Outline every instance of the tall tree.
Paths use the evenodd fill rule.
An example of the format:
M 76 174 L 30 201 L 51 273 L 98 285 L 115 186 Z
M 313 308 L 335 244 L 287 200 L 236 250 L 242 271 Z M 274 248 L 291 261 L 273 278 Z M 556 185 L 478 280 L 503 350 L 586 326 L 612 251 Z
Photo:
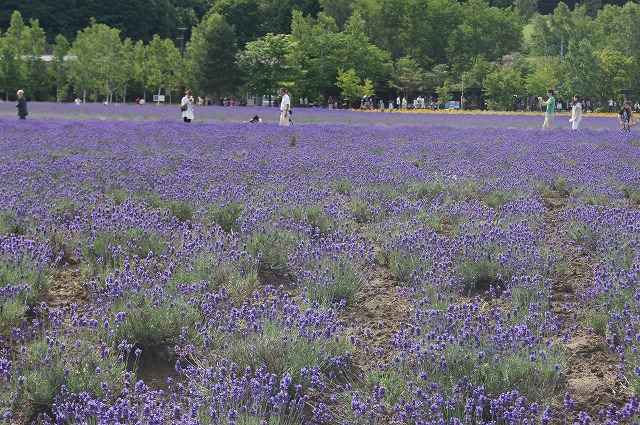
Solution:
M 4 92 L 7 100 L 9 100 L 9 96 L 15 94 L 17 90 L 22 88 L 25 81 L 24 69 L 23 62 L 20 55 L 21 39 L 25 26 L 22 16 L 17 10 L 11 16 L 11 23 L 2 40 L 0 55 L 2 62 L 0 62 L 2 69 L 0 85 L 0 90 Z
M 372 44 L 366 32 L 366 23 L 359 13 L 354 12 L 345 24 L 345 28 L 339 40 L 339 47 L 336 53 L 343 63 L 357 64 L 356 74 L 363 79 L 370 79 L 375 86 L 387 86 L 392 70 L 392 63 L 389 53 Z
M 343 28 L 347 20 L 352 12 L 352 6 L 355 0 L 319 0 L 320 6 L 323 12 L 329 17 L 333 18 L 339 28 Z
M 244 51 L 239 54 L 239 63 L 241 67 L 247 75 L 247 85 L 255 94 L 273 94 L 279 86 L 290 86 L 289 82 L 296 69 L 291 57 L 294 47 L 290 35 L 275 35 L 270 33 L 258 40 L 248 43 Z
M 531 37 L 532 45 L 531 52 L 536 55 L 553 56 L 558 56 L 562 61 L 570 50 L 572 46 L 576 46 L 583 39 L 588 38 L 593 29 L 591 20 L 587 14 L 587 8 L 578 4 L 572 12 L 565 3 L 559 3 L 553 12 L 547 16 L 536 15 L 532 20 L 534 27 Z
M 138 43 L 134 49 L 134 55 L 140 63 L 134 67 L 137 79 L 146 82 L 146 87 L 160 95 L 163 89 L 168 89 L 173 90 L 179 88 L 179 84 L 183 81 L 186 71 L 180 50 L 176 47 L 170 39 L 162 39 L 156 34 L 149 44 L 144 48 L 144 52 L 140 50 L 143 47 Z
M 29 26 L 24 26 L 21 34 L 19 48 L 20 60 L 23 65 L 23 69 L 24 77 L 23 82 L 24 90 L 36 99 L 42 99 L 49 95 L 52 74 L 42 58 L 45 52 L 45 45 L 46 39 L 44 30 L 39 25 L 37 20 L 31 19 Z
M 335 20 L 322 12 L 318 14 L 317 20 L 310 16 L 303 16 L 302 12 L 294 11 L 292 25 L 291 40 L 297 44 L 292 54 L 292 60 L 304 71 L 297 79 L 297 86 L 301 93 L 309 95 L 311 99 L 323 98 L 325 90 L 334 87 L 337 76 L 338 68 L 344 64 L 343 59 L 340 55 L 340 47 L 342 43 L 342 38 Z
M 487 6 L 486 0 L 470 0 L 463 5 L 463 22 L 449 35 L 447 53 L 452 72 L 456 75 L 460 75 L 464 72 L 470 70 L 476 60 L 499 60 L 502 56 L 515 51 L 520 48 L 522 40 L 522 24 L 520 16 L 514 11 Z
M 359 77 L 354 69 L 351 68 L 347 70 L 339 70 L 336 84 L 342 91 L 343 96 L 349 99 L 349 103 L 353 104 L 363 97 L 374 95 L 373 84 L 370 79 L 364 79 L 364 81 Z
M 238 47 L 242 50 L 248 42 L 258 39 L 266 34 L 263 30 L 261 23 L 263 16 L 261 9 L 264 1 L 260 0 L 219 0 L 215 2 L 212 10 L 224 17 L 227 22 L 235 28 Z
M 600 91 L 599 85 L 602 72 L 598 58 L 589 40 L 584 39 L 580 42 L 578 46 L 568 53 L 562 64 L 562 74 L 566 76 L 564 80 L 564 87 L 568 93 L 579 94 L 583 97 L 588 96 L 593 100 L 596 100 L 593 96 Z M 601 101 L 607 99 L 597 99 Z
M 214 12 L 207 15 L 199 25 L 193 29 L 192 38 L 186 47 L 188 58 L 188 62 L 189 78 L 191 78 L 196 89 L 207 94 L 215 94 L 220 103 L 224 93 L 233 93 L 242 83 L 241 74 L 236 62 L 237 44 L 235 30 L 220 14 Z
M 640 5 L 630 2 L 621 7 L 607 5 L 598 15 L 593 24 L 594 31 L 590 38 L 591 45 L 594 52 L 613 51 L 619 52 L 625 56 L 633 59 L 636 63 L 640 64 L 640 41 L 636 34 L 636 29 L 640 24 Z M 631 71 L 629 86 L 623 88 L 630 89 L 640 87 L 640 68 L 634 67 Z
M 423 80 L 423 74 L 418 62 L 409 56 L 408 56 L 397 59 L 394 68 L 392 84 L 403 92 L 406 99 L 409 95 L 420 87 Z
M 88 90 L 106 96 L 107 101 L 111 101 L 113 95 L 118 86 L 118 80 L 123 64 L 121 57 L 123 46 L 120 36 L 120 31 L 109 27 L 103 24 L 99 24 L 93 21 L 91 25 L 79 33 L 71 48 L 71 52 L 76 58 L 69 62 L 69 76 L 77 90 L 83 91 L 84 101 Z
M 55 44 L 53 50 L 52 64 L 51 68 L 54 78 L 56 93 L 56 102 L 59 103 L 66 98 L 69 89 L 66 65 L 66 59 L 70 48 L 70 44 L 66 37 L 58 33 L 55 40 Z
M 74 39 L 78 31 L 90 24 L 91 18 L 95 18 L 98 22 L 121 30 L 125 37 L 130 37 L 136 40 L 141 39 L 148 42 L 155 33 L 165 37 L 176 34 L 177 21 L 176 8 L 172 0 L 106 0 L 102 1 L 94 0 L 4 0 L 0 6 L 0 26 L 4 25 L 3 19 L 5 11 L 19 10 L 26 19 L 38 19 L 45 30 L 49 42 L 53 42 L 56 35 L 61 34 L 70 40 Z
M 638 64 L 634 58 L 617 51 L 607 50 L 604 50 L 595 52 L 599 64 L 597 68 L 600 72 L 595 94 L 600 100 L 604 101 L 610 98 L 621 99 L 622 90 L 633 87 L 634 78 Z
M 541 96 L 545 96 L 546 91 L 550 88 L 555 90 L 555 89 L 560 82 L 561 77 L 559 76 L 560 66 L 560 60 L 556 57 L 545 57 L 537 62 L 537 68 L 526 76 L 524 83 L 527 94 L 531 95 L 535 97 Z
M 523 94 L 523 84 L 521 75 L 513 69 L 505 67 L 499 67 L 487 75 L 484 81 L 484 88 L 487 99 L 488 106 L 492 109 L 505 110 L 509 110 L 513 109 L 516 98 Z

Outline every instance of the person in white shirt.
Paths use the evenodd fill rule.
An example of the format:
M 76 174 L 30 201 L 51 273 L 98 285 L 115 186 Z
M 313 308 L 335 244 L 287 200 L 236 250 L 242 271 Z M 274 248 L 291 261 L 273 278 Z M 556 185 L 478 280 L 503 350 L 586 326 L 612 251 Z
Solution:
M 579 124 L 582 119 L 582 106 L 580 96 L 576 94 L 573 98 L 572 109 L 572 116 L 570 120 L 569 120 L 572 124 L 572 130 L 578 130 Z
M 279 92 L 282 97 L 280 108 L 281 112 L 280 121 L 280 125 L 286 126 L 290 125 L 290 115 L 291 101 L 286 89 L 282 87 Z
M 192 94 L 191 90 L 187 90 L 184 97 L 181 100 L 181 109 L 182 113 L 183 121 L 189 123 L 194 119 L 193 108 L 195 104 Z

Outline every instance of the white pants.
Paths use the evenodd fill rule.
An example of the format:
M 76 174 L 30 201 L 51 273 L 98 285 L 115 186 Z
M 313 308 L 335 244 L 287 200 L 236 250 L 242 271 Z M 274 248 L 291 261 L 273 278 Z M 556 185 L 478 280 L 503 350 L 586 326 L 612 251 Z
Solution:
M 290 123 L 289 115 L 288 112 L 285 116 L 285 111 L 281 111 L 280 121 L 280 125 L 288 126 Z
M 554 115 L 548 114 L 549 115 L 545 115 L 545 119 L 542 128 L 543 130 L 547 130 L 552 128 L 554 119 Z

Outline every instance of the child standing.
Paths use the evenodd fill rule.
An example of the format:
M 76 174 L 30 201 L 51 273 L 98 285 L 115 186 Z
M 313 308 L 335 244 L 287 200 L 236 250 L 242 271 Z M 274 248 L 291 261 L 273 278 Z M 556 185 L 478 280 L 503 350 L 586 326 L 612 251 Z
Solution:
M 576 94 L 573 98 L 572 107 L 572 115 L 570 120 L 569 120 L 572 124 L 572 130 L 578 130 L 578 126 L 582 119 L 582 106 L 580 96 Z

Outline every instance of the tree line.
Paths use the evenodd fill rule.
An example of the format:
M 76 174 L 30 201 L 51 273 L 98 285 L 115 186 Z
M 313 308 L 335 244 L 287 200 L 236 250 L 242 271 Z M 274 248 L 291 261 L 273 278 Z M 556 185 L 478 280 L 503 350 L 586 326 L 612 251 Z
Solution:
M 538 13 L 523 0 L 516 1 L 517 7 L 492 6 L 487 0 L 357 0 L 320 0 L 321 11 L 290 10 L 286 30 L 265 23 L 259 0 L 217 0 L 193 27 L 182 27 L 180 38 L 155 33 L 147 40 L 124 37 L 125 31 L 93 19 L 71 39 L 60 32 L 51 43 L 37 18 L 26 23 L 20 11 L 14 11 L 6 31 L 0 36 L 0 91 L 8 99 L 21 87 L 31 99 L 62 101 L 73 95 L 90 99 L 127 99 L 175 91 L 186 87 L 220 102 L 223 97 L 239 97 L 246 91 L 259 95 L 275 94 L 277 87 L 287 87 L 294 95 L 323 103 L 329 93 L 338 93 L 352 100 L 381 93 L 399 92 L 408 97 L 427 92 L 445 102 L 464 92 L 478 94 L 490 109 L 512 109 L 516 99 L 543 95 L 548 87 L 556 89 L 559 98 L 570 99 L 576 92 L 595 103 L 634 95 L 640 79 L 640 42 L 632 32 L 640 22 L 640 5 L 629 2 L 622 6 L 609 4 L 594 11 L 594 3 L 559 4 L 547 16 Z

